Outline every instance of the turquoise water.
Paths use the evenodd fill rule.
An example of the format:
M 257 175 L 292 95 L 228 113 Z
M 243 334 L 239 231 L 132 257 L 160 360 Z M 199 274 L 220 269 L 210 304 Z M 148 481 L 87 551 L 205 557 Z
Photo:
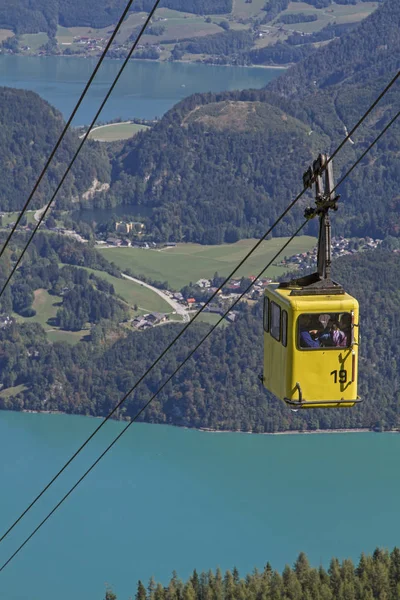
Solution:
M 174 568 L 184 578 L 195 568 L 201 570 L 220 566 L 223 570 L 236 565 L 242 574 L 269 561 L 278 569 L 294 561 L 300 549 L 306 551 L 313 564 L 327 564 L 332 555 L 357 559 L 362 551 L 370 552 L 378 545 L 390 547 L 400 543 L 398 456 L 400 452 L 400 436 L 393 434 L 354 434 L 265 436 L 205 433 L 162 426 L 138 424 L 131 427 L 129 432 L 4 571 L 1 575 L 1 596 L 7 600 L 98 600 L 103 598 L 105 582 L 111 585 L 121 600 L 134 596 L 138 578 L 146 582 L 152 574 L 165 583 Z M 0 443 L 1 463 L 0 528 L 2 532 L 79 444 L 98 425 L 98 420 L 58 415 L 38 415 L 0 412 Z M 52 493 L 0 547 L 0 558 L 2 562 L 81 471 L 122 427 L 121 423 L 110 423 Z
M 115 89 L 100 118 L 103 122 L 118 117 L 151 119 L 162 115 L 181 99 L 197 92 L 220 91 L 263 87 L 283 71 L 274 69 L 209 66 L 199 64 L 165 63 L 134 60 L 129 63 Z M 31 57 L 7 55 L 0 55 L 0 85 L 31 90 L 36 92 L 62 112 L 65 118 L 69 116 L 96 64 L 95 59 L 88 59 L 68 57 Z M 92 119 L 111 83 L 121 65 L 120 60 L 106 60 L 95 79 L 87 97 L 77 115 L 74 125 L 88 124 Z

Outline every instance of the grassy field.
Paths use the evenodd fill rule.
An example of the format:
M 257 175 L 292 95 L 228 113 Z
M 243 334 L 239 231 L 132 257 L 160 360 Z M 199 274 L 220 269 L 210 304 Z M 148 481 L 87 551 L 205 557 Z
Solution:
M 41 46 L 46 44 L 49 40 L 47 33 L 38 33 L 36 34 L 23 34 L 21 37 L 20 45 L 27 46 L 33 51 L 37 51 Z
M 202 322 L 207 323 L 211 325 L 215 325 L 219 320 L 221 317 L 221 315 L 214 313 L 207 313 L 203 312 L 196 318 L 196 322 Z M 226 327 L 228 324 L 228 320 L 227 322 L 225 318 L 220 324 L 219 327 Z
M 11 223 L 15 223 L 20 213 L 17 210 L 16 212 L 12 212 L 0 213 L 4 216 L 1 217 L 1 222 L 2 226 L 6 226 Z M 36 211 L 34 210 L 30 210 L 25 213 L 25 215 L 28 223 L 35 223 L 34 215 Z
M 70 343 L 78 343 L 84 336 L 88 334 L 88 330 L 82 330 L 78 332 L 73 332 L 60 330 L 59 328 L 49 324 L 48 320 L 56 317 L 57 311 L 61 304 L 62 297 L 58 296 L 50 295 L 47 290 L 41 289 L 35 290 L 35 298 L 32 306 L 36 311 L 36 315 L 28 318 L 16 314 L 12 315 L 17 319 L 18 322 L 39 323 L 45 330 L 50 341 L 66 341 Z
M 8 398 L 12 396 L 16 396 L 18 394 L 27 390 L 28 389 L 24 384 L 20 384 L 20 385 L 7 388 L 1 390 L 0 393 L 0 397 L 4 398 Z
M 333 4 L 327 8 L 318 9 L 304 2 L 291 2 L 286 10 L 282 12 L 280 16 L 286 14 L 294 14 L 298 13 L 309 14 L 314 14 L 318 16 L 318 20 L 313 22 L 305 23 L 300 23 L 284 25 L 283 29 L 288 32 L 297 31 L 305 33 L 312 33 L 320 30 L 328 24 L 340 24 L 360 21 L 373 12 L 378 6 L 378 2 L 359 2 L 354 5 L 347 5 Z
M 203 246 L 196 244 L 179 244 L 174 248 L 159 250 L 147 250 L 135 248 L 111 248 L 99 249 L 108 260 L 114 263 L 123 271 L 129 268 L 137 275 L 146 275 L 153 279 L 168 281 L 170 288 L 175 289 L 180 289 L 191 281 L 195 282 L 202 277 L 212 277 L 216 271 L 224 276 L 229 274 L 237 264 L 255 244 L 256 240 L 242 240 L 234 244 L 225 244 L 217 246 Z M 237 276 L 245 276 L 256 275 L 288 238 L 277 238 L 264 242 L 260 247 L 238 272 Z M 316 243 L 316 239 L 309 236 L 298 236 L 283 254 L 288 256 L 312 249 Z M 267 274 L 271 277 L 280 275 L 286 270 L 279 266 L 272 266 Z
M 136 304 L 140 310 L 137 311 L 138 314 L 152 312 L 157 312 L 170 313 L 173 308 L 158 295 L 149 289 L 126 279 L 120 279 L 108 274 L 108 273 L 87 268 L 84 268 L 89 272 L 105 280 L 114 286 L 115 292 L 119 296 L 132 307 Z
M 140 131 L 150 129 L 147 126 L 129 122 L 117 123 L 96 127 L 90 132 L 89 137 L 91 139 L 102 142 L 108 142 L 124 140 L 131 138 Z

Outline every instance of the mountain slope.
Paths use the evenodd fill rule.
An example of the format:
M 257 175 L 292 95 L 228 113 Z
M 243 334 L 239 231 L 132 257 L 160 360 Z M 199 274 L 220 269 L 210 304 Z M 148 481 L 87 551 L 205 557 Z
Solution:
M 2 176 L 0 180 L 0 210 L 16 210 L 22 207 L 54 146 L 64 126 L 64 121 L 60 113 L 36 94 L 32 92 L 7 88 L 0 88 L 0 159 L 2 167 Z M 87 190 L 91 185 L 95 177 L 104 182 L 109 179 L 109 162 L 103 147 L 90 141 L 84 148 L 77 160 L 58 197 L 59 207 L 72 196 Z M 78 144 L 78 135 L 69 131 L 60 147 L 34 199 L 33 207 L 41 206 L 50 199 L 50 194 L 60 179 Z
M 323 48 L 267 86 L 266 90 L 197 95 L 175 106 L 150 133 L 127 143 L 114 164 L 111 197 L 112 203 L 143 204 L 154 208 L 150 226 L 156 236 L 212 243 L 260 234 L 301 187 L 301 174 L 318 152 L 331 152 L 377 96 L 400 66 L 400 6 L 396 0 L 388 0 L 355 29 Z M 400 138 L 400 127 L 397 123 L 366 158 L 342 188 L 343 207 L 335 221 L 336 232 L 348 235 L 371 235 L 375 237 L 399 234 L 400 223 L 397 199 L 400 187 L 397 148 Z M 337 179 L 350 166 L 387 123 L 400 103 L 399 84 L 384 99 L 335 161 L 335 170 Z M 293 220 L 277 230 L 278 235 L 292 230 Z M 291 215 L 297 220 L 301 213 L 299 209 Z
M 196 96 L 178 105 L 148 134 L 139 137 L 126 145 L 114 164 L 113 175 L 112 201 L 141 204 L 154 208 L 151 224 L 155 237 L 187 240 L 208 243 L 234 242 L 241 237 L 258 235 L 275 219 L 294 191 L 301 175 L 302 164 L 309 163 L 317 149 L 318 136 L 310 136 L 308 127 L 279 108 L 260 101 L 258 93 L 244 93 L 233 95 L 219 95 Z M 280 231 L 287 234 L 292 219 Z

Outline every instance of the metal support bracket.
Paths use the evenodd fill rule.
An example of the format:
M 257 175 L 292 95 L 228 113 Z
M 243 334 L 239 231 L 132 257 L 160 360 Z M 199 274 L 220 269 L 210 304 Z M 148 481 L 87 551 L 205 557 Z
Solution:
M 329 215 L 329 210 L 338 210 L 337 203 L 340 197 L 334 193 L 333 166 L 327 155 L 320 154 L 318 158 L 303 175 L 303 183 L 305 188 L 315 186 L 315 208 L 310 207 L 305 210 L 305 216 L 308 220 L 319 216 L 319 230 L 317 264 L 317 272 L 311 275 L 280 284 L 280 287 L 292 289 L 291 295 L 344 294 L 344 289 L 331 279 L 331 227 Z

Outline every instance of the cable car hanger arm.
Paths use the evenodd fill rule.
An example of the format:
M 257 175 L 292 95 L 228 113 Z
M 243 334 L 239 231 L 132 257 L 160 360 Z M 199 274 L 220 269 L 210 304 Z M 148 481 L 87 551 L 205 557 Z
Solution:
M 327 293 L 336 295 L 345 293 L 341 285 L 331 280 L 331 227 L 329 215 L 329 210 L 338 210 L 337 203 L 341 196 L 334 194 L 333 165 L 328 155 L 320 154 L 310 167 L 303 175 L 303 183 L 305 188 L 311 188 L 315 185 L 315 207 L 307 207 L 303 216 L 309 220 L 319 216 L 319 229 L 317 263 L 317 271 L 313 274 L 291 280 L 280 285 L 283 288 L 292 288 L 292 295 L 314 295 Z

